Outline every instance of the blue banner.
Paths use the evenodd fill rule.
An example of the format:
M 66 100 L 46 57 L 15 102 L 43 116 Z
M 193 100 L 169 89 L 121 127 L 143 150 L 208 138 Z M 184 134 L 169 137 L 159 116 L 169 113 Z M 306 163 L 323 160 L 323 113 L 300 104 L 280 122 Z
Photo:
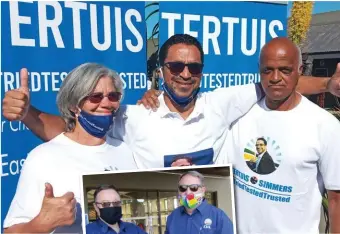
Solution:
M 56 101 L 56 95 L 66 74 L 80 64 L 87 62 L 94 62 L 106 65 L 119 73 L 124 82 L 125 96 L 123 103 L 130 104 L 135 104 L 145 91 L 147 87 L 146 66 L 146 30 L 144 18 L 145 10 L 145 2 L 39 2 L 28 1 L 17 2 L 1 2 L 1 93 L 3 98 L 5 92 L 9 90 L 19 88 L 20 84 L 19 70 L 25 66 L 29 71 L 31 103 L 38 108 L 46 112 L 57 114 Z M 2 115 L 1 128 L 1 147 L 2 170 L 1 181 L 1 224 L 5 217 L 15 191 L 20 172 L 28 152 L 42 142 L 32 134 L 22 122 L 7 122 Z
M 204 72 L 201 83 L 201 90 L 205 91 L 221 87 L 227 87 L 237 85 L 241 85 L 260 81 L 258 70 L 258 59 L 259 53 L 263 45 L 272 38 L 279 36 L 286 36 L 287 12 L 287 4 L 260 2 L 185 2 L 180 3 L 166 2 L 160 2 L 160 25 L 159 36 L 161 45 L 172 35 L 178 33 L 184 33 L 189 34 L 197 38 L 202 44 L 205 55 Z

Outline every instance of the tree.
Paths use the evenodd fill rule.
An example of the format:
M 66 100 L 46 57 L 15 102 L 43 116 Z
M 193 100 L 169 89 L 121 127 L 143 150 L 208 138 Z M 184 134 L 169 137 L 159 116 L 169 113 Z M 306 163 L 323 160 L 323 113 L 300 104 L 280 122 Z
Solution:
M 291 11 L 291 17 L 289 18 L 288 25 L 288 35 L 290 39 L 298 45 L 301 46 L 301 45 L 306 39 L 312 17 L 312 13 L 314 2 L 312 1 L 301 1 L 297 2 L 298 1 L 294 2 L 293 3 Z

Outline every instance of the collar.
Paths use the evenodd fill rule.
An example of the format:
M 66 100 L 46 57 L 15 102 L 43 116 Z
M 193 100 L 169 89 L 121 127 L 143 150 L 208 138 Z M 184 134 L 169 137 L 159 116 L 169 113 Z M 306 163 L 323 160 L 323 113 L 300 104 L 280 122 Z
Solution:
M 196 211 L 202 214 L 204 213 L 204 211 L 209 205 L 205 198 L 204 198 L 203 202 L 194 210 L 192 214 L 195 214 Z M 180 209 L 181 213 L 184 213 L 188 215 L 184 206 L 181 206 Z
M 158 98 L 160 105 L 160 106 L 156 112 L 157 113 L 158 113 L 161 118 L 166 118 L 180 116 L 178 113 L 170 111 L 168 107 L 165 102 L 164 97 L 164 90 L 161 95 Z M 204 116 L 204 104 L 203 96 L 201 92 L 199 92 L 196 98 L 196 101 L 195 106 L 193 111 L 190 115 L 186 121 L 188 121 L 194 118 L 196 118 L 200 116 Z
M 114 230 L 110 227 L 103 221 L 99 218 L 98 218 L 96 222 L 97 222 L 100 227 L 102 232 L 105 233 L 109 231 L 110 230 Z M 120 232 L 125 231 L 126 227 L 126 226 L 125 222 L 124 222 L 120 220 L 118 223 L 120 230 Z
M 268 151 L 264 151 L 264 152 L 258 155 L 258 157 L 262 158 L 262 156 Z

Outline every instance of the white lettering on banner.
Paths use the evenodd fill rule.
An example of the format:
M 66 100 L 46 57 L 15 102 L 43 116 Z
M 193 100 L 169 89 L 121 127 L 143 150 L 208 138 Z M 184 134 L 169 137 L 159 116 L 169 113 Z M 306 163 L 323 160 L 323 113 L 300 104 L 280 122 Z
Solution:
M 47 91 L 59 91 L 62 82 L 67 75 L 67 73 L 65 72 L 29 72 L 30 84 L 30 91 L 32 92 Z M 19 72 L 11 73 L 13 72 L 0 72 L 0 76 L 2 80 L 3 78 L 4 83 L 4 87 L 3 87 L 5 92 L 12 89 L 16 89 L 20 87 L 20 76 Z
M 38 22 L 32 22 L 32 16 L 23 16 L 19 9 L 19 5 L 23 5 L 28 8 L 34 1 L 26 1 L 22 2 L 14 1 L 9 2 L 10 17 L 11 43 L 14 46 L 20 46 L 35 47 L 37 43 L 41 47 L 48 47 L 51 35 L 54 40 L 57 48 L 62 48 L 71 47 L 71 45 L 64 45 L 63 37 L 69 36 L 70 32 L 62 32 L 60 26 L 63 22 L 63 15 L 64 11 L 71 10 L 72 14 L 73 34 L 73 43 L 72 48 L 77 49 L 82 49 L 82 39 L 81 37 L 82 25 L 88 26 L 88 19 L 90 20 L 91 40 L 93 47 L 101 52 L 112 48 L 112 36 L 111 31 L 115 30 L 115 38 L 116 42 L 114 50 L 119 51 L 123 51 L 123 40 L 126 46 L 129 51 L 137 53 L 142 50 L 144 41 L 142 36 L 133 23 L 132 18 L 137 22 L 142 22 L 142 17 L 139 11 L 133 9 L 129 9 L 122 14 L 122 10 L 118 7 L 114 7 L 114 11 L 112 7 L 103 5 L 103 20 L 97 20 L 97 4 L 90 4 L 88 9 L 88 3 L 66 1 L 63 8 L 61 2 L 53 1 L 46 2 L 42 1 L 37 2 L 37 8 Z M 37 23 L 39 27 L 39 34 L 34 38 L 26 38 L 21 33 L 21 27 L 33 28 Z M 125 38 L 121 31 L 124 23 L 133 36 L 132 38 Z M 98 25 L 98 22 L 103 22 L 104 41 L 99 42 L 100 35 L 98 35 L 98 29 L 102 25 Z M 114 12 L 114 16 L 115 28 L 111 29 L 112 22 L 111 12 Z M 87 14 L 86 24 L 81 24 L 81 20 L 83 15 Z M 53 9 L 53 17 L 47 14 L 47 8 Z M 136 39 L 136 44 L 132 45 L 132 39 Z M 51 31 L 52 35 L 47 32 Z M 35 42 L 39 39 L 39 43 Z
M 221 29 L 220 22 L 215 16 L 204 16 L 203 19 L 203 33 L 207 36 L 203 38 L 203 47 L 206 48 L 206 52 L 208 55 L 209 51 L 209 40 L 211 40 L 214 50 L 214 54 L 219 55 L 221 54 L 217 39 L 220 34 Z M 213 23 L 214 25 L 214 32 L 210 33 L 210 23 Z
M 256 73 L 255 74 L 251 73 L 206 73 L 208 74 L 203 74 L 201 82 L 201 88 L 212 88 L 210 89 L 219 88 L 223 88 L 233 86 L 241 85 L 260 82 L 260 75 Z
M 30 92 L 51 91 L 59 91 L 60 85 L 61 87 L 62 81 L 67 77 L 67 72 L 29 72 L 29 80 Z M 145 73 L 138 73 L 127 72 L 119 74 L 122 80 L 124 89 L 145 89 L 147 86 L 147 77 Z M 3 88 L 5 93 L 9 90 L 16 89 L 20 87 L 20 72 L 11 73 L 13 72 L 0 72 L 0 77 L 4 82 Z
M 30 46 L 34 47 L 35 45 L 35 40 L 33 39 L 25 38 L 21 38 L 20 31 L 20 24 L 24 24 L 31 25 L 31 17 L 23 16 L 19 16 L 19 11 L 18 2 L 14 1 L 13 2 L 9 2 L 10 18 L 11 30 L 11 37 L 12 45 L 21 46 Z
M 90 11 L 91 33 L 91 40 L 93 45 L 96 49 L 100 51 L 104 51 L 108 49 L 110 47 L 111 43 L 111 21 L 109 20 L 104 20 L 104 41 L 101 45 L 98 40 L 98 32 L 97 11 L 97 6 L 94 4 L 90 4 Z M 109 19 L 111 18 L 110 13 L 110 9 L 108 6 L 104 6 L 104 19 Z
M 4 130 L 4 126 L 6 123 L 6 121 L 2 121 L 1 124 L 1 134 Z
M 233 45 L 234 31 L 234 24 L 239 23 L 239 18 L 229 17 L 223 17 L 222 20 L 223 23 L 227 23 L 228 27 L 228 31 L 227 48 L 227 55 L 233 55 Z
M 122 35 L 122 30 L 121 17 L 121 9 L 116 7 L 115 10 L 115 15 L 117 19 L 116 21 L 115 19 L 115 23 L 116 35 L 115 33 L 116 39 L 116 49 L 117 51 L 121 51 L 124 49 L 122 49 L 123 47 L 121 35 Z
M 74 39 L 74 48 L 76 49 L 80 49 L 82 48 L 81 31 L 81 25 L 80 14 L 80 10 L 86 10 L 87 8 L 87 4 L 85 3 L 79 2 L 75 2 L 65 1 L 65 7 L 73 9 L 72 10 L 73 21 Z
M 234 32 L 236 27 L 240 27 L 242 30 L 236 30 L 241 32 L 241 48 L 239 48 L 244 55 L 251 56 L 260 50 L 265 43 L 267 32 L 267 24 L 268 26 L 268 33 L 273 38 L 277 37 L 277 31 L 284 31 L 283 24 L 281 21 L 277 20 L 268 21 L 264 19 L 252 19 L 232 17 L 223 17 L 220 19 L 214 16 L 203 16 L 202 28 L 197 31 L 192 31 L 191 26 L 191 22 L 196 21 L 196 25 L 201 23 L 201 19 L 200 15 L 171 13 L 165 12 L 161 12 L 161 18 L 167 21 L 168 37 L 170 37 L 175 34 L 175 20 L 183 21 L 183 32 L 196 37 L 201 36 L 203 41 L 203 46 L 204 54 L 209 54 L 209 41 L 211 41 L 215 55 L 221 55 L 220 48 L 218 41 L 221 32 L 221 28 L 226 26 L 222 25 L 227 23 L 227 33 L 228 37 L 227 42 L 227 51 L 222 52 L 222 54 L 233 55 L 234 53 L 234 40 L 235 36 Z M 258 24 L 260 28 L 260 43 L 258 43 Z M 250 34 L 248 36 L 248 27 L 251 27 Z M 252 43 L 247 43 L 249 39 Z M 203 33 L 203 35 L 199 35 L 199 33 Z M 246 47 L 250 44 L 250 48 Z
M 25 161 L 25 159 L 21 159 L 9 161 L 7 161 L 8 157 L 8 154 L 1 154 L 2 162 L 2 172 L 1 177 L 5 177 L 11 175 L 16 175 L 20 174 L 22 168 Z
M 131 9 L 130 9 L 126 12 L 125 16 L 125 20 L 126 24 L 129 29 L 135 36 L 137 40 L 137 45 L 133 45 L 131 41 L 131 39 L 126 40 L 126 45 L 128 49 L 132 52 L 138 52 L 142 50 L 143 44 L 143 39 L 141 35 L 136 28 L 132 23 L 131 18 L 133 16 L 135 17 L 137 22 L 142 22 L 142 18 L 140 14 L 137 10 Z
M 48 28 L 50 28 L 54 37 L 56 44 L 58 48 L 65 48 L 61 35 L 59 28 L 60 25 L 62 21 L 62 9 L 59 3 L 57 2 L 39 2 L 38 7 L 39 28 L 40 42 L 40 47 L 48 47 Z M 47 19 L 47 6 L 53 7 L 55 16 L 54 19 Z
M 175 13 L 170 13 L 162 12 L 161 15 L 162 19 L 164 19 L 168 20 L 168 37 L 170 37 L 175 34 L 175 20 L 180 20 L 181 18 L 181 14 Z M 184 27 L 186 27 L 185 24 Z
M 200 20 L 200 15 L 194 15 L 188 14 L 184 14 L 184 32 L 185 34 L 189 34 L 193 36 L 194 37 L 198 37 L 198 32 L 196 31 L 191 31 L 190 28 L 190 23 L 191 25 L 190 21 L 194 21 L 199 22 Z
M 1 124 L 1 133 L 8 131 L 17 132 L 28 131 L 30 130 L 23 122 L 19 121 L 2 121 Z
M 146 74 L 144 73 L 119 73 L 120 77 L 123 83 L 123 88 L 126 89 L 143 89 L 147 87 Z
M 248 39 L 247 30 L 247 19 L 243 17 L 241 22 L 243 26 L 244 25 L 245 26 L 241 27 L 241 50 L 244 55 L 250 56 L 255 54 L 257 45 L 257 19 L 252 19 L 251 41 L 251 48 L 249 51 L 247 48 L 247 37 Z
M 13 132 L 24 131 L 30 130 L 29 128 L 20 121 L 12 121 L 10 122 L 9 123 L 10 128 Z

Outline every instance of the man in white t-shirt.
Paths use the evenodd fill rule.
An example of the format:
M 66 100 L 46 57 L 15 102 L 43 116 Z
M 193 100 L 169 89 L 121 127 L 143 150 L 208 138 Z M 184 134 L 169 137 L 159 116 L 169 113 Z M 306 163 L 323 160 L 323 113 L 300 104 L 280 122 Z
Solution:
M 301 54 L 298 48 L 286 38 L 276 38 L 264 46 L 261 52 L 260 63 L 261 82 L 266 94 L 265 98 L 257 103 L 247 114 L 236 122 L 227 137 L 228 157 L 225 161 L 232 162 L 234 169 L 234 174 L 236 209 L 238 233 L 309 233 L 319 233 L 320 212 L 323 189 L 327 189 L 329 205 L 330 229 L 331 233 L 340 233 L 340 151 L 338 147 L 340 136 L 340 122 L 333 116 L 304 97 L 296 91 L 296 86 L 302 70 Z M 257 148 L 262 147 L 260 143 L 265 143 L 267 151 L 277 167 L 273 168 L 271 163 L 264 164 L 261 170 L 265 170 L 269 173 L 263 173 L 252 169 L 250 161 L 256 157 Z
M 220 154 L 221 148 L 225 141 L 230 124 L 245 114 L 263 95 L 260 86 L 254 84 L 225 88 L 220 88 L 210 92 L 200 93 L 199 89 L 203 71 L 204 61 L 204 53 L 201 45 L 197 39 L 189 35 L 183 34 L 176 34 L 168 39 L 162 46 L 159 53 L 159 61 L 164 80 L 163 93 L 155 99 L 161 104 L 156 112 L 140 106 L 130 105 L 123 107 L 117 112 L 113 127 L 108 135 L 107 142 L 111 142 L 110 138 L 115 138 L 124 141 L 133 152 L 138 168 L 157 168 L 171 165 L 175 157 L 184 156 L 191 158 L 194 165 L 213 164 Z M 65 123 L 60 117 L 43 113 L 29 105 L 29 100 L 16 92 L 12 90 L 6 93 L 3 103 L 3 116 L 11 121 L 21 119 L 30 130 L 47 142 L 65 129 Z M 332 91 L 340 96 L 340 91 L 336 88 L 340 81 L 335 79 L 315 79 L 308 77 L 303 77 L 300 87 L 306 94 L 315 92 Z

